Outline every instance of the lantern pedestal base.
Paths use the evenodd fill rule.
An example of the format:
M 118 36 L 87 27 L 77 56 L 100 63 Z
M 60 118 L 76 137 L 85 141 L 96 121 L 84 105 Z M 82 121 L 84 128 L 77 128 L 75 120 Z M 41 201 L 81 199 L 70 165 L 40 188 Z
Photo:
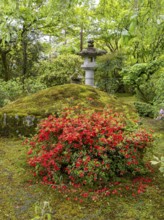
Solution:
M 90 70 L 84 70 L 86 71 L 85 74 L 85 85 L 95 86 L 94 85 L 94 70 L 88 69 Z

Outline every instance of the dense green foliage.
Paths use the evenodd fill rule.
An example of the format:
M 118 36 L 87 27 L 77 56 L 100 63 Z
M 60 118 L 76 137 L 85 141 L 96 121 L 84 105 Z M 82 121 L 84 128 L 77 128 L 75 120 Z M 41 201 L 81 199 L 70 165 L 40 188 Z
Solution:
M 98 65 L 97 67 L 95 76 L 96 84 L 99 88 L 108 93 L 124 92 L 124 86 L 122 82 L 122 76 L 120 75 L 120 71 L 123 67 L 124 56 L 122 54 L 118 53 L 111 53 L 113 54 L 108 54 L 103 56 L 98 59 Z
M 36 92 L 45 88 L 47 88 L 46 84 L 42 83 L 35 77 L 31 77 L 24 80 L 24 85 L 22 85 L 22 83 L 20 80 L 20 78 L 15 78 L 6 82 L 7 81 L 0 80 L 0 107 L 2 107 L 7 104 L 17 99 L 26 95 L 30 95 Z
M 96 1 L 87 0 L 83 1 L 79 0 L 64 1 L 58 0 L 54 1 L 32 0 L 25 0 L 21 1 L 14 0 L 2 1 L 0 4 L 1 13 L 0 18 L 1 23 L 0 28 L 0 79 L 5 81 L 14 80 L 11 84 L 19 89 L 11 95 L 17 98 L 19 94 L 26 93 L 27 87 L 26 79 L 30 82 L 30 92 L 34 92 L 40 89 L 54 85 L 64 84 L 70 82 L 70 77 L 77 74 L 81 74 L 80 65 L 80 59 L 73 57 L 72 53 L 74 54 L 84 48 L 88 38 L 95 38 L 95 46 L 106 50 L 108 54 L 100 60 L 95 78 L 97 86 L 107 92 L 120 92 L 124 91 L 134 93 L 143 101 L 156 106 L 158 110 L 163 104 L 163 65 L 164 59 L 163 55 L 164 43 L 164 38 L 163 34 L 164 26 L 164 0 L 157 1 L 155 0 L 132 0 L 128 1 L 120 0 L 112 1 L 114 0 L 106 1 L 102 0 Z M 14 98 L 9 97 L 6 86 L 2 90 L 2 96 L 1 106 Z M 15 82 L 19 76 L 20 83 L 17 87 Z M 56 63 L 60 64 L 60 68 Z M 20 92 L 20 85 L 22 89 Z
M 37 72 L 36 74 L 37 76 L 32 77 L 32 76 L 25 79 L 23 85 L 20 77 L 14 78 L 8 81 L 0 80 L 0 107 L 1 107 L 10 102 L 15 100 L 20 97 L 24 95 L 29 95 L 35 93 L 40 90 L 56 85 L 60 85 L 67 84 L 73 82 L 74 79 L 78 79 L 78 77 L 82 80 L 83 80 L 83 76 L 84 74 L 82 69 L 81 68 L 82 61 L 80 57 L 76 55 L 71 54 L 67 55 L 61 55 L 56 58 L 49 60 L 45 60 L 36 64 L 33 70 Z
M 72 79 L 77 78 L 80 76 L 83 78 L 83 71 L 81 67 L 82 61 L 82 60 L 79 56 L 71 54 L 66 54 L 68 55 L 60 55 L 56 58 L 49 61 L 42 61 L 39 65 L 38 63 L 39 67 L 38 74 L 39 72 L 41 82 L 45 84 L 48 87 L 56 85 L 60 85 L 72 82 Z
M 158 60 L 156 60 L 149 63 L 138 63 L 128 68 L 124 68 L 121 73 L 123 77 L 124 83 L 128 85 L 133 89 L 141 100 L 152 103 L 155 97 L 155 92 L 157 89 L 158 88 L 159 76 L 162 76 L 163 69 L 162 68 L 164 65 L 164 61 Z
M 153 106 L 144 102 L 134 102 L 135 108 L 136 108 L 139 115 L 145 117 L 152 117 L 153 119 L 155 110 L 153 107 Z

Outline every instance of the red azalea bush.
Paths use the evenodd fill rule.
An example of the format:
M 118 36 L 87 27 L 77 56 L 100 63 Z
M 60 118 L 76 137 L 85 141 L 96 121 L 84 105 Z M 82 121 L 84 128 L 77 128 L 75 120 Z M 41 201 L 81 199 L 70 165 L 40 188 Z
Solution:
M 90 112 L 83 109 L 77 111 L 77 107 L 73 109 L 67 109 L 64 113 L 57 117 L 51 115 L 40 123 L 38 133 L 29 141 L 30 149 L 28 152 L 28 164 L 33 168 L 34 176 L 38 176 L 44 183 L 51 184 L 54 186 L 60 184 L 69 184 L 75 186 L 83 185 L 90 186 L 104 186 L 107 182 L 111 181 L 116 177 L 125 176 L 133 176 L 145 173 L 147 168 L 143 161 L 143 155 L 145 151 L 151 144 L 153 140 L 152 135 L 138 128 L 137 123 L 131 121 L 124 114 L 116 113 L 109 109 L 102 112 Z

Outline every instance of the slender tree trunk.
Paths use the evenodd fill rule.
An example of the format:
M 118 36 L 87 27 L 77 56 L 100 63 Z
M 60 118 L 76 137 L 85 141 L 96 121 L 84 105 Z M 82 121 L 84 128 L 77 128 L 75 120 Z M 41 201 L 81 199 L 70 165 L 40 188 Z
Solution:
M 22 77 L 23 91 L 24 89 L 24 81 L 27 74 L 27 44 L 26 35 L 26 31 L 25 27 L 23 27 L 22 38 L 22 53 L 23 57 L 22 64 Z
M 83 49 L 83 24 L 81 25 L 80 36 L 80 51 L 84 50 Z
M 25 77 L 27 73 L 27 42 L 25 41 L 22 42 L 23 56 L 23 64 L 22 71 L 22 75 Z
M 7 81 L 8 81 L 10 77 L 9 76 L 9 69 L 7 59 L 7 53 L 10 51 L 1 51 L 1 55 L 2 63 L 3 70 L 4 80 Z

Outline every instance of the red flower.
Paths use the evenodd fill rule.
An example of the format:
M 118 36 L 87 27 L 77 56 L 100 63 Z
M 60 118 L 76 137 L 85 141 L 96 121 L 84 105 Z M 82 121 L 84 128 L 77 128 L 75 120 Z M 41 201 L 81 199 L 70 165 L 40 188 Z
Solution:
M 82 193 L 81 196 L 85 198 L 87 198 L 89 195 L 89 193 L 85 192 L 86 193 Z
M 29 155 L 32 154 L 33 150 L 32 152 L 32 149 L 30 149 L 27 154 Z

